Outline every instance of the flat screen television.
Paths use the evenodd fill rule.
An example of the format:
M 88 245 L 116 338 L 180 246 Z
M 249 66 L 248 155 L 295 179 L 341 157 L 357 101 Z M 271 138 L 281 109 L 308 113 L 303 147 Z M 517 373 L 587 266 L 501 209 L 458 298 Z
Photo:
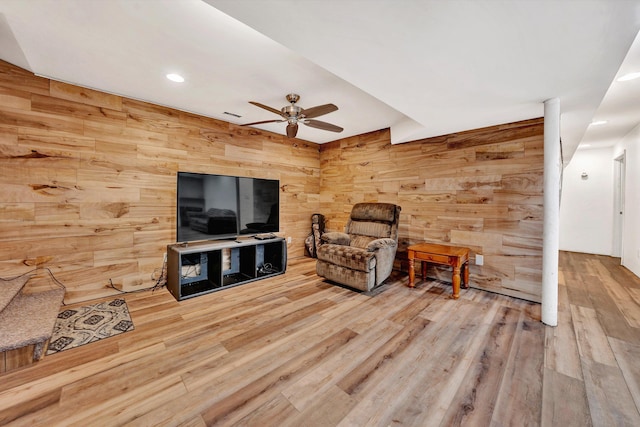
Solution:
M 279 194 L 280 188 L 278 180 L 235 176 L 182 172 L 177 173 L 177 242 L 220 239 L 234 239 L 241 235 L 253 235 L 279 231 Z

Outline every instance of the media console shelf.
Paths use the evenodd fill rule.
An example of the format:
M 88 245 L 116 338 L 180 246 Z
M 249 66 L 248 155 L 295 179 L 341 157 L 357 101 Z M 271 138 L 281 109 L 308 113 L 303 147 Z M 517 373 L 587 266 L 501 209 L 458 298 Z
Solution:
M 230 241 L 212 241 L 182 244 L 175 244 L 167 246 L 167 287 L 170 292 L 178 301 L 281 274 L 285 273 L 287 258 L 287 249 L 285 239 L 278 237 L 270 239 L 260 240 L 251 237 Z

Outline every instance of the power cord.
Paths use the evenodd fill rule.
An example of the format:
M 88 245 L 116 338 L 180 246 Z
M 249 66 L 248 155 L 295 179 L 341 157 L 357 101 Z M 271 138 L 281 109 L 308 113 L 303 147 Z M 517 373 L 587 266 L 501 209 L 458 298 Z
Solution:
M 60 288 L 65 290 L 66 295 L 66 286 L 56 278 L 52 271 L 47 267 L 39 267 L 48 272 L 49 276 L 53 280 L 54 284 Z M 28 275 L 32 275 L 32 273 L 36 273 L 39 269 L 37 268 L 31 270 L 16 276 L 6 278 L 0 277 L 0 281 L 10 281 Z M 62 305 L 66 305 L 63 297 Z
M 167 259 L 165 256 L 161 269 L 160 276 L 159 276 L 153 289 L 165 286 L 167 281 L 167 272 L 166 268 L 167 264 Z
M 124 291 L 115 287 L 111 278 L 109 280 L 109 287 L 115 290 L 121 294 L 137 293 L 151 290 L 153 294 L 156 290 L 166 286 L 166 268 L 167 262 L 165 259 L 161 268 L 161 273 L 153 286 L 132 291 Z M 65 297 L 66 295 L 66 286 L 59 280 L 56 277 L 49 267 L 39 267 L 47 272 L 55 285 L 65 290 Z M 11 277 L 0 277 L 0 282 L 7 282 L 27 275 L 31 275 L 37 272 L 39 268 L 35 268 L 24 273 Z M 73 303 L 76 304 L 82 303 L 94 300 L 104 299 L 104 297 L 98 297 Z M 65 306 L 67 305 L 63 297 L 62 305 Z
M 156 290 L 166 286 L 166 267 L 167 263 L 166 259 L 165 259 L 161 268 L 161 273 L 156 282 L 153 286 L 141 289 L 130 291 L 126 291 L 119 289 L 115 287 L 111 278 L 109 280 L 109 287 L 117 291 L 121 294 L 130 294 L 143 292 L 151 290 L 153 294 Z

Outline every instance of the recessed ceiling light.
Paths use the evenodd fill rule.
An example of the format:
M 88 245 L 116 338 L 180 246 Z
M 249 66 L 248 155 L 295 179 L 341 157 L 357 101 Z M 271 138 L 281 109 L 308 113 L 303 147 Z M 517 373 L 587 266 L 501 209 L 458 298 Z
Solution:
M 618 78 L 617 81 L 621 82 L 635 79 L 640 78 L 640 72 L 633 72 L 624 75 Z
M 598 126 L 606 124 L 608 122 L 605 120 L 597 120 L 599 121 L 594 121 L 590 123 L 590 126 Z
M 174 82 L 182 83 L 185 79 L 180 75 L 172 73 L 166 75 L 166 78 Z

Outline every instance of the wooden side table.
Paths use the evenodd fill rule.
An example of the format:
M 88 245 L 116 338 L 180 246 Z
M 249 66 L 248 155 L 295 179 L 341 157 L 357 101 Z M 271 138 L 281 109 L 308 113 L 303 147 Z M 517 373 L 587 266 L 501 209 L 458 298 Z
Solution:
M 461 276 L 461 271 L 463 271 L 463 286 L 468 289 L 469 277 L 469 248 L 427 243 L 420 243 L 408 247 L 407 250 L 409 265 L 409 287 L 415 287 L 415 281 L 414 260 L 422 261 L 422 269 L 421 269 L 423 280 L 426 275 L 426 266 L 428 262 L 443 265 L 448 265 L 453 267 L 452 277 L 453 299 L 459 299 Z

